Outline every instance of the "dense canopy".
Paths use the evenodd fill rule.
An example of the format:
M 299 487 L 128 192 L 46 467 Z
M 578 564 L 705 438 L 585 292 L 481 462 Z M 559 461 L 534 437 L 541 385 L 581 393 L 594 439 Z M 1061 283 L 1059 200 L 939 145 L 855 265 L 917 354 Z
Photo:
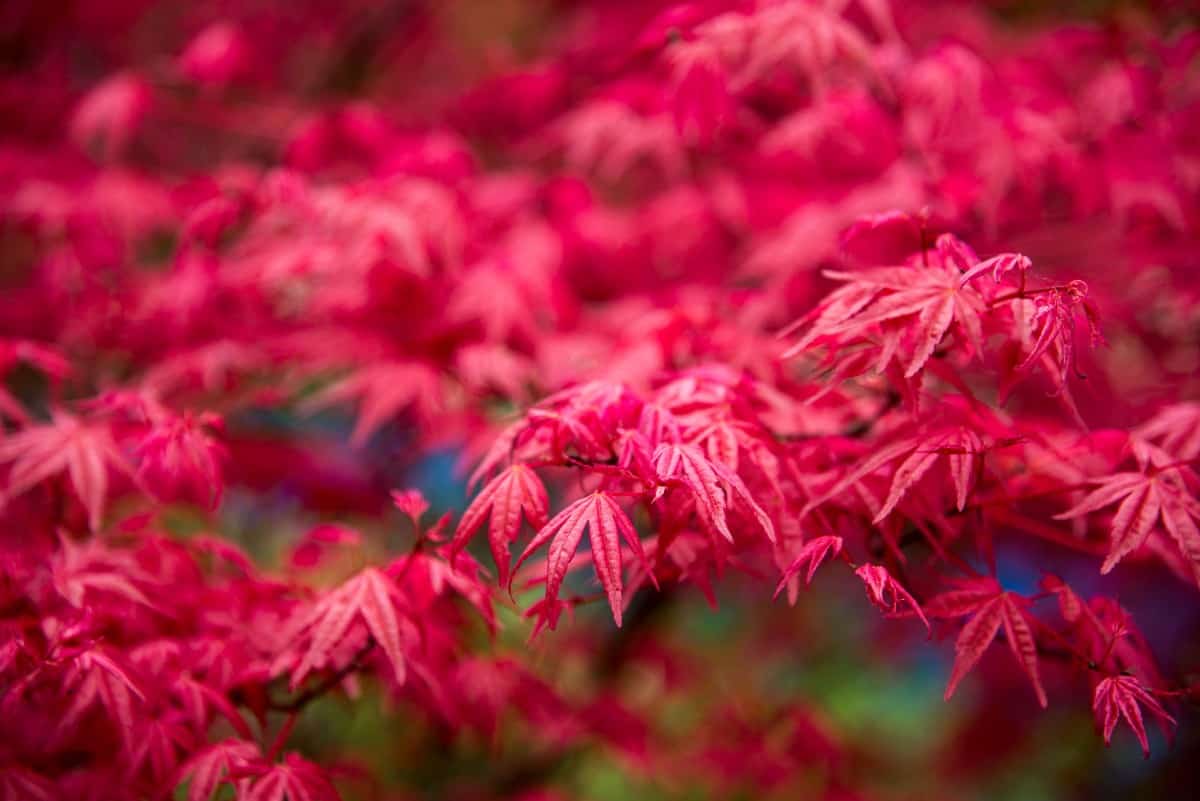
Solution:
M 1170 798 L 1194 791 L 1200 740 L 1200 113 L 1200 33 L 1186 3 L 1057 3 L 858 0 L 601 0 L 217 2 L 10 0 L 0 21 L 0 799 L 377 800 Z

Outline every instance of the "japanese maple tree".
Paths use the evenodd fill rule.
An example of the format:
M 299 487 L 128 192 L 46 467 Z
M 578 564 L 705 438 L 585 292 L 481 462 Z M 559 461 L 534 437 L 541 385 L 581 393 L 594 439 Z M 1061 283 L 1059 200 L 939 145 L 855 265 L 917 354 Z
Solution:
M 1184 797 L 1198 788 L 1200 651 L 1200 29 L 1186 2 L 1072 3 L 826 0 L 202 3 L 78 0 L 60 6 L 14 0 L 0 17 L 0 801 L 456 799 Z

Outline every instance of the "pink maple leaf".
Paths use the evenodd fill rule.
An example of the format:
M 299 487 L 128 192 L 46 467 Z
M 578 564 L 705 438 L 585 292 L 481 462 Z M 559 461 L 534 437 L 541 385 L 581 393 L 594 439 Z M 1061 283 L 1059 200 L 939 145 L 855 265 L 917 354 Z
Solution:
M 841 552 L 843 544 L 842 538 L 834 536 L 821 536 L 807 542 L 784 571 L 774 594 L 776 598 L 788 583 L 807 567 L 805 574 L 805 585 L 810 584 L 817 570 L 824 561 L 835 557 Z
M 1110 742 L 1118 721 L 1123 718 L 1134 732 L 1147 759 L 1150 751 L 1142 713 L 1140 707 L 1144 707 L 1164 725 L 1175 725 L 1175 720 L 1165 710 L 1157 699 L 1133 676 L 1119 675 L 1105 678 L 1097 684 L 1093 697 L 1093 710 L 1102 728 L 1106 745 Z
M 116 445 L 107 426 L 99 423 L 87 423 L 71 414 L 59 411 L 54 413 L 50 423 L 30 427 L 0 442 L 0 462 L 11 462 L 6 490 L 0 496 L 0 503 L 29 489 L 56 474 L 66 472 L 73 488 L 86 509 L 92 531 L 100 528 L 109 487 L 108 470 L 114 467 L 132 476 L 132 472 Z
M 728 524 L 728 511 L 736 501 L 749 510 L 768 539 L 775 541 L 775 529 L 771 520 L 755 500 L 740 477 L 721 462 L 711 461 L 697 446 L 665 443 L 656 448 L 653 457 L 655 471 L 660 482 L 677 481 L 687 488 L 695 501 L 698 514 L 708 526 L 732 542 L 733 536 Z M 661 483 L 655 494 L 656 499 L 662 497 L 668 487 Z
M 237 771 L 238 785 L 238 801 L 340 801 L 340 796 L 332 784 L 319 767 L 294 753 L 288 753 L 282 762 L 273 764 L 251 764 Z
M 361 624 L 378 645 L 390 665 L 397 685 L 405 681 L 405 652 L 418 638 L 414 626 L 402 612 L 404 601 L 394 581 L 383 571 L 377 568 L 366 568 L 349 580 L 317 600 L 302 618 L 286 656 L 296 663 L 291 671 L 291 685 L 294 689 L 314 670 L 324 667 L 345 654 L 345 645 L 352 636 L 354 623 Z
M 507 586 L 510 563 L 509 545 L 516 539 L 520 529 L 522 515 L 534 529 L 542 529 L 548 521 L 548 501 L 545 487 L 532 469 L 520 463 L 511 466 L 492 479 L 481 491 L 464 512 L 451 543 L 452 551 L 460 550 L 484 522 L 488 520 L 488 540 L 497 569 L 499 584 Z
M 133 681 L 127 671 L 109 655 L 98 648 L 91 648 L 75 656 L 68 667 L 63 684 L 63 690 L 70 702 L 58 723 L 58 731 L 63 735 L 73 732 L 88 711 L 97 706 L 101 708 L 118 733 L 127 750 L 134 747 L 138 720 L 136 707 L 145 702 L 145 694 Z
M 1002 627 L 1014 657 L 1031 682 L 1040 705 L 1047 706 L 1047 699 L 1039 677 L 1037 649 L 1037 642 L 1025 610 L 1026 600 L 1012 593 L 1004 591 L 993 579 L 981 578 L 967 581 L 962 588 L 941 594 L 927 603 L 926 610 L 932 617 L 951 618 L 972 615 L 962 628 L 955 644 L 956 659 L 944 698 L 949 699 L 961 681 L 977 663 Z
M 1196 581 L 1200 585 L 1200 530 L 1197 525 L 1200 515 L 1200 504 L 1193 495 L 1196 478 L 1194 472 L 1173 462 L 1164 452 L 1152 446 L 1134 444 L 1144 455 L 1142 470 L 1119 472 L 1098 480 L 1099 486 L 1075 506 L 1055 518 L 1068 519 L 1082 516 L 1119 502 L 1110 529 L 1110 551 L 1101 567 L 1101 573 L 1107 573 L 1127 555 L 1143 545 L 1157 525 L 1163 526 L 1187 559 Z
M 901 614 L 900 607 L 902 603 L 910 608 L 918 616 L 929 630 L 929 622 L 916 599 L 900 584 L 891 575 L 883 565 L 865 564 L 856 569 L 856 575 L 865 583 L 868 597 L 874 605 L 883 610 L 891 617 Z
M 620 627 L 622 620 L 622 574 L 621 539 L 625 542 L 649 573 L 640 539 L 627 515 L 609 494 L 598 491 L 576 501 L 557 514 L 536 534 L 518 560 L 517 568 L 537 549 L 549 542 L 546 572 L 546 598 L 552 601 L 558 597 L 559 589 L 585 531 L 589 531 L 592 559 L 598 577 L 605 592 L 616 624 Z
M 231 776 L 260 758 L 259 749 L 254 743 L 236 739 L 228 739 L 213 744 L 197 752 L 182 764 L 178 770 L 175 784 L 188 783 L 187 801 L 208 801 L 221 784 L 231 780 Z

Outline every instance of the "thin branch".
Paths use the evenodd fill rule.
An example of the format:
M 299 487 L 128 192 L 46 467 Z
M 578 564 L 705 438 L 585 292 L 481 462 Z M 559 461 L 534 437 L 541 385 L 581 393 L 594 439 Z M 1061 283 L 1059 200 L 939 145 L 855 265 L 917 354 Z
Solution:
M 367 644 L 363 646 L 347 664 L 316 685 L 303 692 L 290 701 L 286 702 L 269 701 L 267 706 L 270 710 L 291 713 L 297 713 L 310 703 L 334 688 L 350 675 L 363 667 L 362 661 L 373 648 L 375 644 L 374 639 L 369 639 Z

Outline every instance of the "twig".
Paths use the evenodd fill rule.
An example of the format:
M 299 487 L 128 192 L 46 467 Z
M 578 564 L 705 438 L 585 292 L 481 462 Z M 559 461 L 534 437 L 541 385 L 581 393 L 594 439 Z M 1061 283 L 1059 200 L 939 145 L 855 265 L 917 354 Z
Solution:
M 375 645 L 373 638 L 369 640 L 348 663 L 321 682 L 305 691 L 288 702 L 269 701 L 267 707 L 274 711 L 296 713 L 304 708 L 308 704 L 338 685 L 347 677 L 362 667 L 362 661 Z

